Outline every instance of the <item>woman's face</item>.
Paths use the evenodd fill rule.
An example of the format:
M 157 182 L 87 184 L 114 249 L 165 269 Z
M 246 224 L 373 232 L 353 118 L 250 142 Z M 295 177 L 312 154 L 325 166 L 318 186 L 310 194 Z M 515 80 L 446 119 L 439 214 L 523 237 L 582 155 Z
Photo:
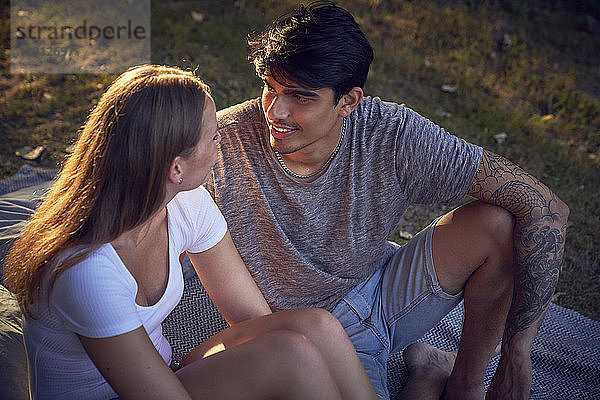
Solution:
M 182 159 L 183 169 L 182 181 L 183 190 L 191 190 L 207 182 L 210 172 L 217 159 L 217 151 L 221 138 L 217 130 L 216 111 L 216 106 L 211 96 L 207 94 L 204 106 L 200 139 L 192 155 L 186 159 Z

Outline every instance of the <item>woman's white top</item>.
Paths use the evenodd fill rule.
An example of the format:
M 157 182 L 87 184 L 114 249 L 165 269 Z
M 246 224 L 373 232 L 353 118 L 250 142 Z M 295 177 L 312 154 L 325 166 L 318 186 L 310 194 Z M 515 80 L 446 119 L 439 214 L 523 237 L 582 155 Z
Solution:
M 224 236 L 227 230 L 226 222 L 213 200 L 203 186 L 194 190 L 180 193 L 167 205 L 169 268 L 168 282 L 163 296 L 153 306 L 141 306 L 136 303 L 137 283 L 110 243 L 104 244 L 83 261 L 61 274 L 56 281 L 48 303 L 46 294 L 42 293 L 38 302 L 32 309 L 37 319 L 27 318 L 24 325 L 24 336 L 29 364 L 31 393 L 34 399 L 110 399 L 118 396 L 99 372 L 80 343 L 77 335 L 94 338 L 109 337 L 129 332 L 143 326 L 158 351 L 168 365 L 171 361 L 172 349 L 162 333 L 161 324 L 182 298 L 184 281 L 179 256 L 186 251 L 195 253 L 204 251 L 217 244 Z

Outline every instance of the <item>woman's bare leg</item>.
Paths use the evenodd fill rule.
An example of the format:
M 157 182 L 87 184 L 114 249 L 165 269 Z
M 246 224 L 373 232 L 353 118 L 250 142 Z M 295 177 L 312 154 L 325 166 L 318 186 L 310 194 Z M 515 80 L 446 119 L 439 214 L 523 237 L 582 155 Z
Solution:
M 296 332 L 280 330 L 272 331 L 227 350 L 188 364 L 176 372 L 193 399 L 323 399 L 341 399 L 341 396 L 318 349 L 304 336 Z
M 195 361 L 203 359 L 214 351 L 232 349 L 253 339 L 259 338 L 270 332 L 282 330 L 289 330 L 300 334 L 307 338 L 316 348 L 322 357 L 330 375 L 335 383 L 343 399 L 375 399 L 376 395 L 374 391 L 351 342 L 337 319 L 328 312 L 318 309 L 298 309 L 284 311 L 240 323 L 235 325 L 212 337 L 193 350 L 184 358 L 183 365 L 188 365 Z

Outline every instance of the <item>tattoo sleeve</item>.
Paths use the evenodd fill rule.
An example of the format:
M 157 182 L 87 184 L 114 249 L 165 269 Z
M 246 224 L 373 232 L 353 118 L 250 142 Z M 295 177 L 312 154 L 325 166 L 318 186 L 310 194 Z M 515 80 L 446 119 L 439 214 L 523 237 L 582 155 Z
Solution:
M 515 277 L 512 303 L 507 319 L 504 338 L 506 344 L 510 344 L 515 334 L 531 327 L 537 329 L 551 299 L 559 277 L 564 248 L 568 207 L 544 185 L 534 177 L 504 158 L 484 150 L 482 161 L 470 190 L 471 195 L 489 203 L 503 207 L 512 213 L 515 218 L 514 247 Z

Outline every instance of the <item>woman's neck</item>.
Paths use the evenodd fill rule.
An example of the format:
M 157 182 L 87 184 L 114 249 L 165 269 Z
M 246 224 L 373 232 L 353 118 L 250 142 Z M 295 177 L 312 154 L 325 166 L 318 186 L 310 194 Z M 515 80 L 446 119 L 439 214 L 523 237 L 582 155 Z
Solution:
M 125 232 L 124 232 L 111 242 L 115 248 L 135 248 L 139 247 L 148 239 L 152 239 L 161 228 L 166 219 L 166 205 L 160 209 L 160 210 L 147 220 L 141 224 Z

